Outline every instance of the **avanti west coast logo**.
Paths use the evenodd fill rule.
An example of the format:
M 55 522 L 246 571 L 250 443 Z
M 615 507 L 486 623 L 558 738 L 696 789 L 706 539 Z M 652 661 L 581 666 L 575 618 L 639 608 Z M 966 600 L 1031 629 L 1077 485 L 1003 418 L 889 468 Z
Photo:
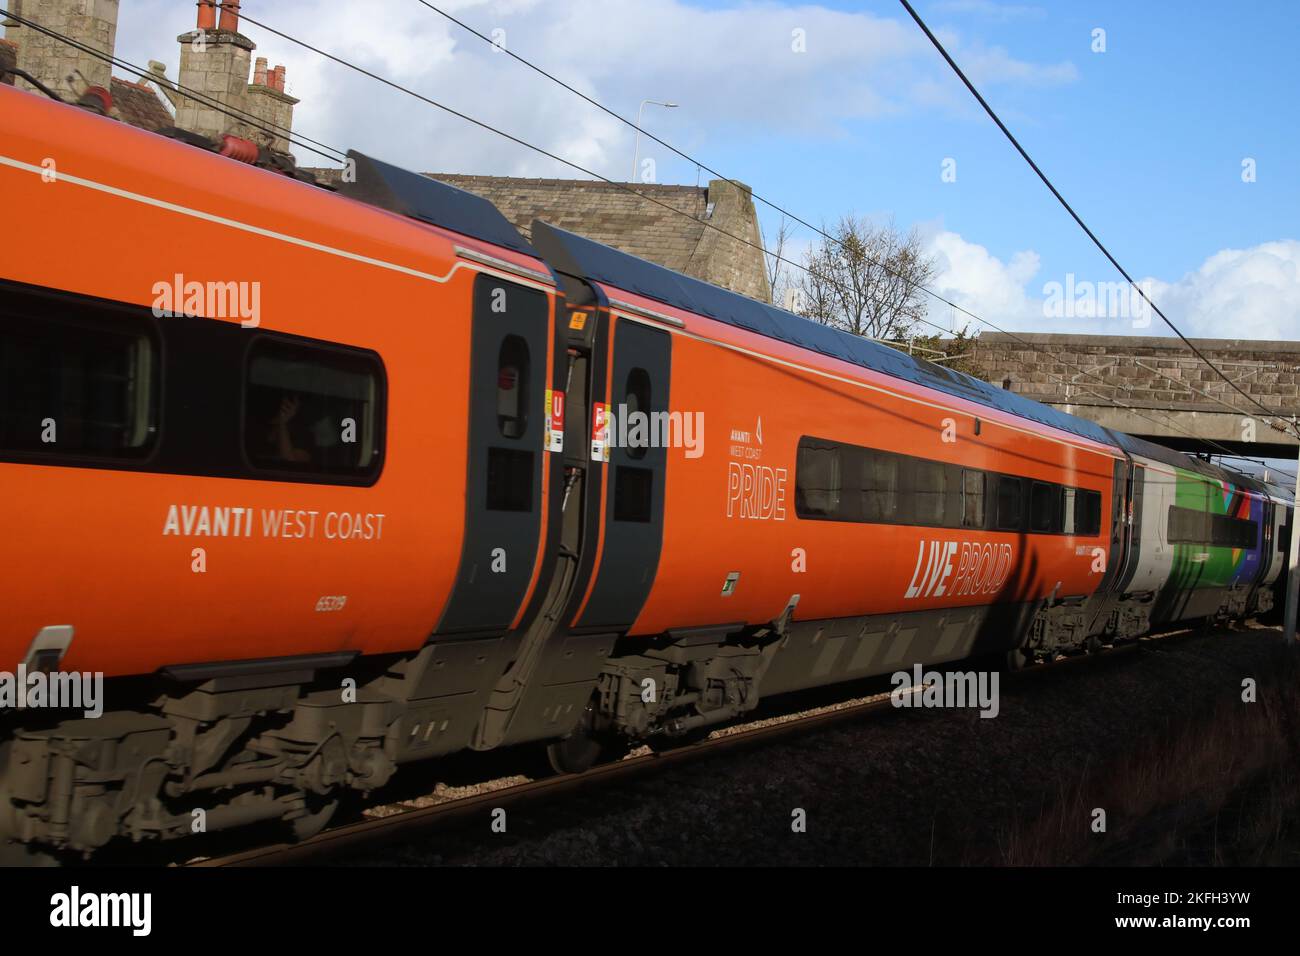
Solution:
M 179 316 L 224 319 L 239 319 L 242 327 L 251 328 L 260 325 L 261 284 L 257 281 L 207 281 L 187 280 L 183 274 L 177 272 L 171 280 L 159 281 L 153 285 L 153 315 L 158 318 L 170 318 Z

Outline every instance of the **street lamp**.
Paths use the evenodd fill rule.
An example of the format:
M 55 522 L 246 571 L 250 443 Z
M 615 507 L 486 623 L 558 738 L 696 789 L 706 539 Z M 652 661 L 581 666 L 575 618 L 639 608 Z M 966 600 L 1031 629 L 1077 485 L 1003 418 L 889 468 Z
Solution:
M 634 159 L 631 182 L 637 181 L 637 169 L 639 161 L 639 144 L 642 122 L 642 116 L 644 108 L 647 104 L 660 106 L 667 108 L 677 108 L 678 104 L 670 102 L 661 102 L 646 99 L 642 101 L 639 108 L 638 115 L 636 141 L 636 148 L 634 154 Z

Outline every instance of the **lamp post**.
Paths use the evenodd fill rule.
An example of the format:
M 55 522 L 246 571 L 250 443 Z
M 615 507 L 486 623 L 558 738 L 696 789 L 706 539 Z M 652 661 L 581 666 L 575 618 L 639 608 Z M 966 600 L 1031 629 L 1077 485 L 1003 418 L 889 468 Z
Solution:
M 636 143 L 632 173 L 631 182 L 637 182 L 637 169 L 639 162 L 639 142 L 644 108 L 647 104 L 660 106 L 666 108 L 677 108 L 678 104 L 670 102 L 662 102 L 646 99 L 641 102 L 638 112 Z

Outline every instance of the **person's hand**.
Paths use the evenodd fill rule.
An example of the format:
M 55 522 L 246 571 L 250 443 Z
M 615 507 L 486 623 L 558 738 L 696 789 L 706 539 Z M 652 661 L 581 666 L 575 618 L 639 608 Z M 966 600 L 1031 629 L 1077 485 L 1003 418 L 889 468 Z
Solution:
M 282 398 L 278 414 L 273 420 L 273 424 L 278 425 L 285 425 L 295 416 L 300 407 L 301 402 L 299 397 L 295 395 L 287 395 Z

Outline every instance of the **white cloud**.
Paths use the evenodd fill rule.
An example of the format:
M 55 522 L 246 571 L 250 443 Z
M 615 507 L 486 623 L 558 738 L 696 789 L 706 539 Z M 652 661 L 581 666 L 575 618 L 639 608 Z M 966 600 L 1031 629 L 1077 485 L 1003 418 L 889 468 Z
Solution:
M 982 246 L 968 241 L 952 231 L 939 231 L 928 240 L 928 251 L 936 260 L 938 274 L 932 288 L 961 306 L 1002 328 L 1013 326 L 1023 327 L 1036 316 L 1041 316 L 1041 306 L 1026 292 L 1026 286 L 1039 270 L 1039 255 L 1032 251 L 1016 252 L 1008 262 L 1001 261 Z M 945 305 L 932 303 L 930 320 L 942 325 L 952 324 Z M 957 312 L 955 319 L 957 329 L 969 323 L 972 331 L 988 329 Z
M 1151 279 L 1151 296 L 1164 313 L 1186 334 L 1204 337 L 1294 340 L 1300 332 L 1300 240 L 1281 240 L 1264 243 L 1247 249 L 1225 249 L 1211 256 L 1198 268 L 1171 284 Z
M 501 28 L 507 47 L 632 119 L 642 98 L 679 101 L 679 110 L 646 109 L 645 126 L 685 149 L 709 158 L 708 142 L 752 143 L 756 152 L 778 139 L 815 142 L 839 136 L 853 120 L 948 105 L 933 92 L 936 81 L 952 85 L 923 36 L 902 18 L 833 10 L 815 5 L 745 4 L 704 10 L 680 0 L 583 0 L 474 0 L 441 5 L 487 35 Z M 414 1 L 338 3 L 333 0 L 247 0 L 245 14 L 614 179 L 630 175 L 633 131 Z M 302 100 L 295 113 L 295 130 L 341 149 L 353 147 L 420 170 L 573 177 L 578 173 L 276 37 L 245 20 L 244 31 L 272 62 L 288 66 L 289 91 Z M 194 6 L 167 0 L 144 0 L 121 7 L 117 52 L 139 64 L 160 58 L 176 77 L 179 34 L 193 28 Z M 976 75 L 989 81 L 1031 85 L 1071 82 L 1075 77 L 1071 64 L 1039 64 L 1017 60 L 1002 50 L 957 44 L 957 55 L 969 57 Z M 661 178 L 694 181 L 695 168 L 682 162 L 674 168 L 656 145 Z M 321 161 L 298 149 L 304 165 Z M 796 38 L 801 36 L 807 52 L 795 52 Z
M 1151 298 L 1185 334 L 1196 337 L 1294 340 L 1300 330 L 1300 240 L 1277 240 L 1244 249 L 1226 249 L 1209 256 L 1201 266 L 1173 282 L 1152 277 L 1140 280 Z M 1092 317 L 1077 314 L 1061 318 L 1050 316 L 1044 309 L 1051 283 L 1077 290 L 1125 286 L 1118 274 L 1039 277 L 1039 256 L 1033 251 L 1016 252 L 1007 263 L 956 233 L 942 230 L 928 237 L 928 251 L 937 258 L 939 270 L 933 289 L 1008 331 L 1054 331 L 1070 333 L 1168 335 L 1174 334 L 1154 315 L 1149 324 L 1135 325 L 1132 314 Z M 947 308 L 932 304 L 930 319 L 948 325 Z
M 1067 61 L 1055 64 L 1034 64 L 1016 59 L 1001 47 L 986 47 L 976 44 L 966 51 L 962 57 L 963 69 L 975 84 L 981 87 L 1000 84 L 1015 84 L 1038 87 L 1064 84 L 1076 81 L 1080 76 L 1074 63 Z

